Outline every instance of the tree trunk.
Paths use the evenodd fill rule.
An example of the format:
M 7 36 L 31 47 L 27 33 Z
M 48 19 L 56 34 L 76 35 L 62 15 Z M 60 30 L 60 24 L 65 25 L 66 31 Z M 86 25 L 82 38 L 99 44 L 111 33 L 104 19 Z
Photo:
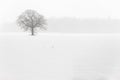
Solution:
M 31 35 L 34 36 L 34 28 L 31 28 Z

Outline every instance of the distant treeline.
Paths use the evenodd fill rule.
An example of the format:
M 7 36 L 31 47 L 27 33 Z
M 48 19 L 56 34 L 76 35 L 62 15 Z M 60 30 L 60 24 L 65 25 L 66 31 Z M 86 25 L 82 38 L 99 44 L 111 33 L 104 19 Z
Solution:
M 48 28 L 47 32 L 55 32 L 70 33 L 119 33 L 120 31 L 120 20 L 118 19 L 109 19 L 111 18 L 105 19 L 96 19 L 98 18 L 94 19 L 96 18 L 87 19 L 73 18 L 51 18 L 47 19 L 47 24 Z M 2 26 L 2 27 L 1 31 L 4 32 L 22 32 L 22 30 L 18 28 L 16 24 L 14 23 L 4 23 Z

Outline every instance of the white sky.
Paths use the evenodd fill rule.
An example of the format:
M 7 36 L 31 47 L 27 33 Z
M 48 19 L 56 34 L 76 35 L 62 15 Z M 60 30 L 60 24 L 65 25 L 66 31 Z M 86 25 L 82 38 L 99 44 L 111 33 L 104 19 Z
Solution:
M 1 22 L 8 21 L 14 21 L 17 17 L 19 15 L 26 9 L 34 9 L 38 11 L 40 13 L 46 16 L 47 17 L 63 17 L 68 16 L 72 17 L 89 18 L 105 18 L 109 17 L 114 18 L 120 18 L 120 0 L 1 0 L 0 3 L 0 20 Z

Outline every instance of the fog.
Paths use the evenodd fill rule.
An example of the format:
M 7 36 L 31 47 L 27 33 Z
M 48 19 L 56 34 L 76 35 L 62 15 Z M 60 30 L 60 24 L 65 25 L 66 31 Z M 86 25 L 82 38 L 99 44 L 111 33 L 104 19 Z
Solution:
M 120 80 L 120 52 L 120 10 L 119 12 L 120 5 L 120 0 L 1 0 L 0 3 L 0 80 Z M 35 36 L 31 36 L 30 32 L 24 32 L 16 23 L 18 16 L 28 9 L 35 10 L 40 14 L 44 16 L 47 21 L 48 27 L 47 31 L 38 31 Z
M 105 19 L 99 18 L 88 18 L 84 19 L 72 17 L 55 18 L 54 18 L 55 17 L 51 18 L 48 18 L 47 21 L 47 31 L 45 31 L 45 32 L 66 33 L 120 33 L 120 20 L 118 19 L 113 19 L 109 17 L 107 19 L 103 18 Z M 21 32 L 24 30 L 16 24 L 16 21 L 12 22 L 5 22 L 1 25 L 0 30 L 0 32 Z M 42 32 L 44 31 L 39 31 Z
M 57 34 L 51 33 L 44 33 L 38 34 L 35 36 L 30 36 L 29 34 L 21 33 L 8 33 L 4 34 L 0 34 L 0 79 L 3 80 L 54 80 L 119 80 L 120 66 L 119 57 L 120 59 L 120 49 L 119 51 L 120 43 L 120 34 L 81 34 L 65 33 L 67 34 L 59 33 L 55 33 Z

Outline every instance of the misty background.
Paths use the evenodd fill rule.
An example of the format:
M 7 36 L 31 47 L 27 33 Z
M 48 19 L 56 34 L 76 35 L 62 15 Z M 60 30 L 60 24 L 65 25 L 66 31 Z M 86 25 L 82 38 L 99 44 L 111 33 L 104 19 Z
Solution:
M 2 0 L 0 3 L 0 79 L 3 80 L 120 80 L 120 42 L 120 9 L 119 11 L 120 5 L 120 0 Z M 43 15 L 47 20 L 48 27 L 47 31 L 41 31 L 36 36 L 32 37 L 24 32 L 20 27 L 16 25 L 16 21 L 19 15 L 27 9 L 32 9 Z M 14 34 L 8 34 L 13 33 Z
M 120 12 L 119 8 L 120 8 L 119 2 L 120 2 L 119 0 L 43 0 L 45 1 L 41 0 L 5 0 L 0 2 L 0 32 L 16 32 L 23 31 L 15 25 L 17 24 L 15 22 L 19 15 L 27 9 L 31 9 L 35 10 L 39 13 L 43 15 L 47 20 L 48 24 L 48 32 L 53 32 L 72 33 L 111 33 L 119 33 L 120 20 Z
M 118 33 L 119 31 L 120 12 L 119 7 L 120 9 L 119 0 L 43 0 L 45 1 L 41 0 L 5 0 L 0 2 L 0 32 L 4 32 L 19 31 L 19 28 L 17 31 L 17 27 L 15 22 L 19 15 L 27 9 L 31 9 L 35 10 L 39 13 L 45 16 L 45 17 L 48 21 L 48 31 L 51 32 L 70 32 L 89 33 Z
M 65 33 L 120 33 L 120 20 L 118 19 L 113 19 L 109 18 L 107 19 L 91 18 L 87 19 L 73 18 L 69 17 L 66 17 L 62 18 L 51 18 L 47 19 L 47 31 L 44 32 L 50 32 Z M 23 30 L 15 23 L 17 22 L 9 23 L 11 22 L 6 23 L 8 22 L 4 23 L 3 23 L 1 28 L 0 31 L 1 32 L 23 32 Z

